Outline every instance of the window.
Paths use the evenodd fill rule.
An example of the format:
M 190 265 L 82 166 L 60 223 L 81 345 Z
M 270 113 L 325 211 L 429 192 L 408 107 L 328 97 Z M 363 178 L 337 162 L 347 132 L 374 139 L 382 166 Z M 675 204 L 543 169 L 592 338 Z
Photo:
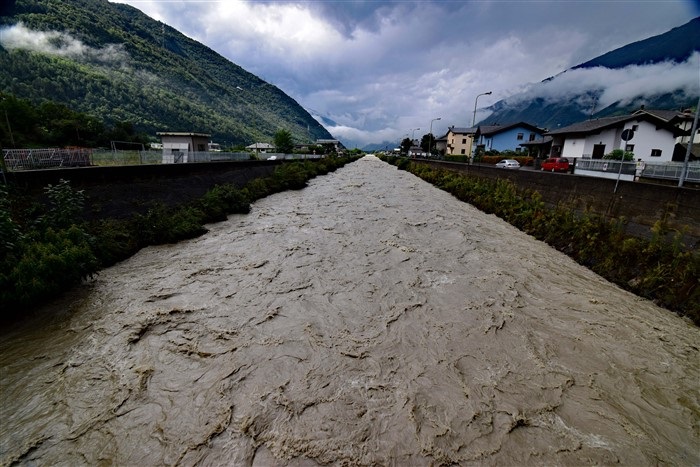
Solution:
M 529 141 L 534 141 L 536 137 L 536 134 L 534 133 L 530 133 L 529 137 Z
M 462 144 L 466 144 L 466 138 L 463 138 L 462 140 Z
M 520 141 L 524 139 L 524 134 L 522 133 L 518 133 L 517 136 L 517 140 Z
M 464 155 L 465 153 L 465 149 L 461 149 L 461 154 Z
M 634 150 L 634 145 L 632 144 L 627 144 L 625 147 L 625 151 L 629 152 L 633 152 Z
M 651 157 L 660 157 L 662 153 L 662 150 L 658 149 L 652 149 L 651 152 Z
M 516 148 L 515 151 L 516 153 L 520 153 L 522 148 Z

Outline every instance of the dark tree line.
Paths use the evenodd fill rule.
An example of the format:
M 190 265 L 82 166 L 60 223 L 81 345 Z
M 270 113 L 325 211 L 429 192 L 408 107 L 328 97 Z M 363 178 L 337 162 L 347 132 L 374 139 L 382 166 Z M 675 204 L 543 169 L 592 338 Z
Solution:
M 117 122 L 113 124 L 106 124 L 102 119 L 86 113 L 75 111 L 62 104 L 51 101 L 45 101 L 39 104 L 34 104 L 27 100 L 19 99 L 12 95 L 0 93 L 0 145 L 5 149 L 20 148 L 63 147 L 71 146 L 88 147 L 109 147 L 112 141 L 124 141 L 148 144 L 148 136 L 137 132 L 133 124 L 129 122 Z

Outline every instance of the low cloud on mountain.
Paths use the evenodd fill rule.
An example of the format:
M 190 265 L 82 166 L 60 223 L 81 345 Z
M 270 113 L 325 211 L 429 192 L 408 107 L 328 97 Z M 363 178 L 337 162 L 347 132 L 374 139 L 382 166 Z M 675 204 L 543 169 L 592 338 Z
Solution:
M 0 45 L 4 48 L 10 50 L 19 49 L 66 57 L 79 61 L 86 61 L 114 65 L 124 65 L 128 60 L 128 54 L 120 44 L 110 44 L 101 48 L 90 47 L 78 39 L 67 33 L 55 31 L 37 31 L 26 27 L 22 22 L 14 25 L 0 27 Z
M 698 74 L 700 67 L 700 52 L 695 52 L 686 62 L 678 63 L 670 61 L 646 65 L 634 65 L 616 69 L 602 67 L 570 69 L 549 80 L 531 85 L 521 92 L 504 100 L 507 106 L 520 106 L 537 98 L 543 99 L 545 104 L 561 102 L 574 96 L 578 96 L 577 104 L 583 109 L 590 109 L 593 105 L 599 109 L 618 103 L 623 106 L 643 102 L 645 97 L 653 97 L 673 91 L 680 91 L 690 98 L 697 96 Z

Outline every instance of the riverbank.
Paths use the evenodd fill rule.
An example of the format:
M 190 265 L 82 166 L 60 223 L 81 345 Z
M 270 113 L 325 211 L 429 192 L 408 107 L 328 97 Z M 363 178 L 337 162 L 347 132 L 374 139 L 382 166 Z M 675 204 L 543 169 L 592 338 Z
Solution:
M 42 309 L 43 319 L 14 324 L 0 338 L 1 465 L 310 465 L 698 465 L 700 407 L 696 395 L 700 371 L 700 329 L 664 309 L 627 292 L 540 241 L 409 174 L 370 156 L 310 182 L 308 188 L 271 195 L 254 203 L 250 213 L 207 226 L 209 233 L 174 245 L 151 246 L 100 273 L 87 289 L 78 289 Z
M 694 321 L 696 325 L 700 325 L 700 251 L 682 245 L 683 232 L 673 232 L 665 223 L 658 221 L 645 236 L 632 236 L 626 232 L 625 217 L 608 217 L 589 211 L 577 212 L 567 205 L 546 205 L 538 191 L 520 189 L 511 180 L 498 178 L 490 180 L 410 161 L 404 158 L 390 157 L 386 161 L 405 170 L 488 213 L 493 213 L 523 231 L 567 254 L 578 262 L 616 284 Z
M 0 186 L 0 231 L 3 235 L 0 248 L 0 322 L 21 319 L 32 312 L 39 305 L 58 296 L 107 267 L 131 256 L 146 246 L 171 243 L 205 234 L 205 224 L 225 220 L 228 214 L 250 212 L 250 203 L 277 192 L 304 188 L 310 179 L 333 171 L 357 158 L 324 158 L 319 160 L 288 162 L 265 166 L 259 164 L 234 166 L 217 174 L 208 170 L 205 176 L 198 172 L 198 164 L 176 168 L 182 176 L 176 178 L 135 180 L 133 171 L 103 171 L 103 180 L 95 180 L 72 171 L 60 173 L 73 180 L 60 179 L 44 188 L 43 193 L 38 193 L 36 187 Z M 130 192 L 122 192 L 124 180 Z M 59 172 L 43 176 L 56 178 Z

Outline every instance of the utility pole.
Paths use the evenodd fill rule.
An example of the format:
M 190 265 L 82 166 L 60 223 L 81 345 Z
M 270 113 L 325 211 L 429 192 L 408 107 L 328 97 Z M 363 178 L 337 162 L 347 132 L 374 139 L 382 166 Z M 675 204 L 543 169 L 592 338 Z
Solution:
M 691 131 L 685 156 L 684 163 L 679 180 L 678 187 L 682 187 L 686 178 L 691 150 L 698 125 L 698 121 L 700 113 L 700 97 L 696 108 L 695 116 Z

